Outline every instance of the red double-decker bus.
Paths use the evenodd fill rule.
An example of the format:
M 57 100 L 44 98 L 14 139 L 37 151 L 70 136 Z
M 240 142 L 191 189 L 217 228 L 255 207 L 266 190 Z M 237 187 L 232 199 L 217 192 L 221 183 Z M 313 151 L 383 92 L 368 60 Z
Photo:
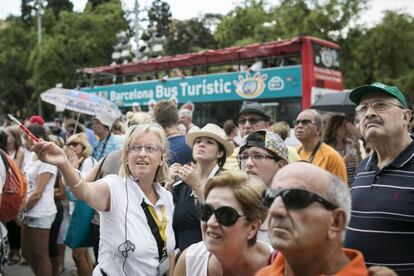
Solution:
M 262 102 L 273 119 L 291 121 L 302 109 L 307 108 L 322 94 L 343 91 L 343 83 L 339 57 L 340 47 L 335 43 L 309 36 L 300 36 L 289 39 L 221 49 L 156 58 L 124 64 L 79 69 L 82 77 L 79 81 L 79 87 L 85 91 L 99 94 L 115 102 L 121 107 L 129 107 L 137 103 L 145 107 L 151 102 L 174 97 L 180 104 L 191 100 L 195 105 L 195 121 L 200 124 L 208 122 L 221 122 L 237 113 L 243 99 Z

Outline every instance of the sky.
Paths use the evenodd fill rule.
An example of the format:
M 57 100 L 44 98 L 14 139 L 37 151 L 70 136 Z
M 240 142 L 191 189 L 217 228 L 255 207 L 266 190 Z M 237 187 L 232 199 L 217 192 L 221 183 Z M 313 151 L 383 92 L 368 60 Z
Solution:
M 236 5 L 245 1 L 240 0 L 166 0 L 170 5 L 173 17 L 181 20 L 195 17 L 201 13 L 216 13 L 218 12 L 224 14 L 231 10 Z M 384 10 L 392 10 L 403 11 L 413 16 L 414 16 L 414 0 L 370 0 L 369 7 L 361 16 L 361 23 L 365 23 L 369 26 L 372 26 L 381 21 Z M 0 19 L 6 18 L 9 14 L 18 15 L 20 14 L 20 8 L 21 0 L 0 0 Z M 72 0 L 75 11 L 82 11 L 87 3 L 87 0 Z M 132 9 L 135 1 L 133 0 L 121 0 L 125 9 Z M 140 7 L 148 7 L 152 0 L 139 0 Z M 277 0 L 268 0 L 268 2 L 274 4 L 280 2 Z

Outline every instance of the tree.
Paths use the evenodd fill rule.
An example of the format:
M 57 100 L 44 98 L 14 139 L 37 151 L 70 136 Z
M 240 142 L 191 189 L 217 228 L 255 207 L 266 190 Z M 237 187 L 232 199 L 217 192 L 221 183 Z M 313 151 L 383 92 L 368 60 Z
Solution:
M 149 8 L 148 13 L 149 27 L 154 27 L 155 29 L 155 36 L 160 37 L 168 35 L 169 30 L 169 26 L 171 22 L 171 16 L 170 7 L 168 3 L 161 0 L 154 0 L 151 5 L 150 10 Z
M 245 7 L 237 7 L 222 19 L 222 20 L 218 25 L 214 35 L 220 47 L 225 47 L 243 44 L 245 43 L 239 43 L 243 40 L 248 43 L 250 37 L 254 39 L 250 41 L 255 40 L 255 35 L 259 27 L 265 22 L 269 20 L 269 16 L 264 9 L 264 5 L 263 1 L 250 0 Z
M 344 69 L 346 87 L 353 87 L 378 81 L 390 84 L 399 85 L 402 90 L 414 96 L 414 76 L 412 68 L 414 68 L 414 58 L 412 54 L 414 51 L 414 18 L 404 13 L 387 12 L 380 24 L 359 34 L 356 38 L 348 37 L 346 43 L 349 54 Z
M 27 25 L 32 24 L 33 22 L 33 17 L 34 7 L 36 0 L 22 0 L 21 7 L 21 18 L 23 22 Z
M 337 41 L 346 34 L 346 30 L 351 26 L 358 17 L 358 15 L 366 6 L 367 0 L 344 0 L 340 1 L 336 0 L 282 0 L 279 5 L 273 6 L 269 10 L 265 10 L 265 1 L 249 0 L 245 7 L 237 7 L 226 16 L 222 20 L 214 34 L 221 46 L 239 45 L 247 43 L 268 41 L 292 37 L 302 35 L 309 35 L 333 41 Z
M 217 43 L 214 38 L 212 34 L 210 29 L 205 25 L 211 22 L 204 21 L 205 17 L 199 18 L 194 18 L 187 20 L 182 21 L 178 20 L 174 20 L 171 25 L 170 31 L 167 37 L 166 48 L 166 54 L 171 55 L 193 52 L 203 49 L 211 49 L 217 47 Z M 207 20 L 211 18 L 208 16 Z
M 89 6 L 91 6 L 92 9 L 94 9 L 98 6 L 102 4 L 107 3 L 113 0 L 88 0 L 87 8 Z
M 54 87 L 56 83 L 62 83 L 64 87 L 74 87 L 76 84 L 76 70 L 80 68 L 106 65 L 111 63 L 111 54 L 113 50 L 112 46 L 116 43 L 116 33 L 129 27 L 123 16 L 123 12 L 119 1 L 114 0 L 107 3 L 102 4 L 93 9 L 87 9 L 83 14 L 68 12 L 61 12 L 60 17 L 44 36 L 41 48 L 38 46 L 32 51 L 28 65 L 31 70 L 32 74 L 28 82 L 33 89 L 32 103 L 38 98 L 39 94 L 49 88 Z M 45 14 L 45 20 L 48 21 L 53 19 L 52 10 L 47 10 Z
M 71 0 L 49 0 L 47 1 L 48 3 L 47 8 L 52 10 L 55 16 L 58 17 L 59 17 L 59 13 L 62 11 L 67 11 L 72 12 L 73 10 L 73 4 L 69 1 Z
M 9 18 L 6 22 L 6 27 L 0 29 L 0 48 L 2 49 L 0 52 L 0 89 L 1 93 L 0 108 L 5 115 L 5 113 L 22 114 L 26 114 L 30 105 L 27 104 L 33 91 L 31 87 L 26 83 L 30 76 L 30 72 L 27 67 L 30 51 L 36 41 L 35 37 L 31 33 L 26 31 L 28 29 L 19 18 Z

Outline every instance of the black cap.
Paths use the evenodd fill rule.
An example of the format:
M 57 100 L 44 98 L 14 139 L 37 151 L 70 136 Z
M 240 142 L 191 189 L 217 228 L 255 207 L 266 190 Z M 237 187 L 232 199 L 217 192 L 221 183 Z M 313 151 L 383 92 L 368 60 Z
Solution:
M 241 108 L 239 112 L 239 116 L 246 113 L 252 113 L 260 115 L 263 118 L 267 121 L 270 121 L 270 117 L 265 113 L 264 108 L 259 102 L 251 101 L 244 101 Z

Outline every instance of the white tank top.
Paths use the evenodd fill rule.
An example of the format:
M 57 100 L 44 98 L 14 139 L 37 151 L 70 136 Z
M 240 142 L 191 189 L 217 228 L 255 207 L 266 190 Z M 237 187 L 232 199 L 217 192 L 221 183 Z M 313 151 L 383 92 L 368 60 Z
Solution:
M 186 259 L 186 276 L 195 276 L 193 275 L 202 276 L 207 276 L 208 266 L 208 262 L 211 252 L 209 252 L 205 246 L 203 241 L 193 244 L 187 248 Z M 273 248 L 265 242 L 257 240 L 257 242 L 265 245 L 269 250 L 269 254 L 273 252 Z

